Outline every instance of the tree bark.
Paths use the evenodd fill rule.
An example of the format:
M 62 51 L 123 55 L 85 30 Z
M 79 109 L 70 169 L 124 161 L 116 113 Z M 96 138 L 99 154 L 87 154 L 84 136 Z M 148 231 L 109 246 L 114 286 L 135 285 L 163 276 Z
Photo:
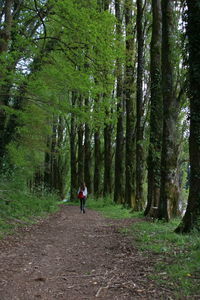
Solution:
M 142 122 L 143 112 L 143 83 L 144 61 L 144 40 L 143 17 L 143 0 L 137 0 L 137 23 L 136 21 L 137 29 L 137 42 L 138 46 L 137 53 L 137 93 L 136 97 L 137 109 L 136 135 L 136 201 L 134 209 L 138 211 L 142 210 L 144 203 L 144 194 L 143 190 L 144 178 L 144 155 L 143 142 L 144 138 L 143 135 L 143 131 L 144 131 Z
M 65 126 L 66 126 L 64 117 L 60 115 L 58 120 L 57 139 L 57 149 L 58 147 L 57 163 L 56 168 L 57 172 L 56 189 L 58 192 L 61 199 L 64 199 L 65 197 L 65 182 L 67 170 L 66 153 L 63 153 L 63 149 L 65 149 L 66 138 L 63 136 L 65 136 L 64 132 L 65 130 Z
M 150 56 L 151 61 L 150 66 L 151 82 L 150 117 L 150 141 L 149 145 L 147 166 L 148 170 L 148 185 L 147 206 L 144 213 L 147 216 L 152 206 L 153 207 L 158 207 L 159 200 L 160 194 L 160 175 L 161 155 L 162 137 L 163 115 L 163 107 L 161 85 L 161 55 L 162 33 L 162 23 L 161 4 L 160 0 L 152 0 L 153 22 L 152 27 L 151 50 Z
M 83 124 L 80 124 L 78 127 L 78 185 L 80 186 L 84 181 L 84 142 L 83 144 L 84 131 Z
M 134 48 L 132 15 L 132 11 L 133 5 L 132 0 L 125 0 L 125 12 L 126 34 L 126 56 L 125 79 L 125 90 L 126 112 L 126 146 L 125 169 L 125 175 L 126 179 L 125 188 L 125 204 L 130 207 L 135 207 L 135 160 L 136 156 L 135 149 L 136 151 L 135 140 L 135 106 L 134 93 L 133 60 L 133 54 Z
M 4 10 L 4 22 L 3 27 L 0 31 L 0 53 L 5 52 L 9 49 L 8 48 L 9 41 L 11 37 L 12 19 L 13 19 L 12 14 L 13 2 L 15 1 L 11 0 L 7 0 L 5 1 Z
M 101 157 L 101 146 L 100 135 L 99 131 L 96 131 L 94 134 L 94 180 L 93 178 L 94 186 L 94 195 L 97 199 L 98 198 L 101 196 L 101 162 L 102 164 Z
M 91 131 L 90 127 L 86 122 L 85 127 L 85 137 L 84 148 L 85 152 L 84 163 L 84 173 L 85 183 L 87 187 L 88 191 L 88 193 L 92 194 L 93 193 L 93 189 L 92 170 L 92 155 L 91 136 Z M 89 103 L 89 99 L 87 98 L 86 97 L 85 102 L 86 107 L 87 107 Z
M 107 196 L 111 195 L 112 191 L 112 127 L 110 124 L 106 124 L 104 130 L 104 186 L 103 193 L 104 197 Z
M 104 2 L 104 11 L 108 11 L 109 9 L 110 0 L 106 0 L 102 1 Z
M 57 134 L 58 118 L 57 116 L 53 116 L 52 133 L 51 151 L 51 167 L 50 172 L 51 176 L 50 189 L 51 191 L 55 191 L 56 190 L 57 174 L 57 154 L 58 156 L 57 149 Z
M 114 191 L 114 203 L 124 203 L 124 184 L 125 180 L 124 165 L 125 160 L 124 159 L 125 152 L 124 145 L 124 116 L 123 118 L 124 112 L 124 108 L 123 101 L 124 103 L 123 94 L 123 86 L 122 65 L 119 58 L 116 63 L 116 70 L 117 80 L 116 95 L 118 103 L 117 104 L 117 112 L 118 116 L 117 121 L 116 147 L 115 156 L 115 160 Z M 115 13 L 117 21 L 116 28 L 117 37 L 120 42 L 122 35 L 122 26 L 121 9 L 120 4 L 121 6 L 121 0 L 115 0 Z
M 4 20 L 3 24 L 0 24 L 1 25 L 0 34 L 0 55 L 4 53 L 5 52 L 7 52 L 10 39 L 11 39 L 12 17 L 13 0 L 6 0 L 4 5 L 2 11 L 4 11 Z M 0 105 L 5 105 L 9 98 L 10 84 L 10 79 L 7 78 L 7 66 L 5 66 L 5 61 L 0 58 L 0 63 L 2 70 L 1 69 L 0 80 L 3 79 L 3 84 L 2 82 L 0 88 L 1 90 L 0 101 Z M 6 122 L 6 112 L 0 106 L 0 167 L 2 170 L 3 162 L 4 161 L 5 163 L 5 144 Z
M 44 167 L 44 185 L 45 189 L 49 190 L 50 189 L 51 181 L 51 151 L 50 153 L 51 145 L 51 138 L 49 135 L 47 138 L 47 151 L 45 152 Z
M 70 198 L 72 201 L 76 199 L 78 187 L 77 171 L 77 167 L 76 148 L 76 137 L 77 133 L 76 128 L 76 121 L 73 111 L 71 114 L 71 119 L 70 138 L 70 168 L 71 176 L 70 194 Z M 75 92 L 72 92 L 71 100 L 72 106 L 73 107 L 74 107 L 77 101 L 77 96 Z
M 190 113 L 190 130 L 189 145 L 190 167 L 190 181 L 188 203 L 187 207 L 186 212 L 181 223 L 176 230 L 177 233 L 186 233 L 194 230 L 200 231 L 200 150 L 199 152 L 200 146 L 200 91 L 199 87 L 200 77 L 200 18 L 199 20 L 200 12 L 200 6 L 198 0 L 187 0 L 188 10 L 188 20 L 187 29 L 189 57 L 189 85 Z
M 97 6 L 99 11 L 103 11 L 104 10 L 105 11 L 109 9 L 110 0 L 97 0 Z
M 174 201 L 178 201 L 177 196 L 176 176 L 177 160 L 177 149 L 176 140 L 177 136 L 176 125 L 178 114 L 178 105 L 175 93 L 174 86 L 174 81 L 173 58 L 173 14 L 174 0 L 162 0 L 162 82 L 163 104 L 163 132 L 162 143 L 161 166 L 161 184 L 160 199 L 158 209 L 158 219 L 162 219 L 168 221 L 170 217 L 169 214 L 169 205 Z

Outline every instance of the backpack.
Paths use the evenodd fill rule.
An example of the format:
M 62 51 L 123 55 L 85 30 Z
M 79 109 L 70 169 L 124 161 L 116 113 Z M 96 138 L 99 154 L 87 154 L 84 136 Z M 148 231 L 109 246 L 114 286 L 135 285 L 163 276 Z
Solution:
M 84 198 L 83 191 L 81 189 L 78 194 L 78 198 L 80 199 Z

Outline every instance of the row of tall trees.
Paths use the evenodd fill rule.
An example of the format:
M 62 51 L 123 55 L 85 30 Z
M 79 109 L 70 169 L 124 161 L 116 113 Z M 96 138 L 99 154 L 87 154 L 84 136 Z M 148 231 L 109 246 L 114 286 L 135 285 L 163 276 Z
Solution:
M 191 186 L 187 211 L 182 224 L 177 231 L 188 231 L 195 226 L 198 228 L 199 206 L 197 199 L 198 192 L 197 173 L 195 161 L 198 126 L 198 117 L 196 112 L 198 93 L 195 83 L 198 78 L 198 49 L 197 45 L 198 33 L 193 41 L 194 29 L 198 24 L 199 7 L 196 1 L 185 4 L 179 1 L 165 0 L 160 1 L 126 0 L 77 1 L 73 0 L 44 1 L 36 0 L 3 0 L 0 12 L 0 60 L 1 64 L 0 87 L 0 165 L 2 174 L 14 174 L 20 170 L 31 191 L 42 189 L 57 190 L 62 199 L 69 191 L 71 200 L 75 199 L 79 183 L 85 181 L 90 194 L 96 198 L 109 197 L 113 200 L 137 211 L 144 210 L 145 215 L 150 215 L 167 221 L 180 213 L 185 187 L 188 164 L 191 168 L 190 179 Z M 189 99 L 191 103 L 190 148 L 190 158 L 195 160 L 189 162 L 187 146 Z M 188 67 L 190 76 L 189 87 L 187 73 Z

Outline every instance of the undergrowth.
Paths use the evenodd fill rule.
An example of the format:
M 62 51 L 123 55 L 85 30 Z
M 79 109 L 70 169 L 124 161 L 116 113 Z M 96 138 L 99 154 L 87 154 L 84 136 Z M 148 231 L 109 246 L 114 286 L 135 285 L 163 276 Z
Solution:
M 0 238 L 7 234 L 12 232 L 15 227 L 22 226 L 33 223 L 39 216 L 44 216 L 49 213 L 56 211 L 58 208 L 58 198 L 56 194 L 49 193 L 48 191 L 36 191 L 33 193 L 29 192 L 27 187 L 25 183 L 20 178 L 16 178 L 10 179 L 8 180 L 5 179 L 0 181 Z

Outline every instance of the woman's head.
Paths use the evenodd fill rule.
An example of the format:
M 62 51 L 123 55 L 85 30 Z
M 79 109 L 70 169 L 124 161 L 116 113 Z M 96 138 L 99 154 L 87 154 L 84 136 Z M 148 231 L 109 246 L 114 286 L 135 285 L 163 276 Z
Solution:
M 85 188 L 85 183 L 83 181 L 80 186 L 80 187 L 83 191 Z

